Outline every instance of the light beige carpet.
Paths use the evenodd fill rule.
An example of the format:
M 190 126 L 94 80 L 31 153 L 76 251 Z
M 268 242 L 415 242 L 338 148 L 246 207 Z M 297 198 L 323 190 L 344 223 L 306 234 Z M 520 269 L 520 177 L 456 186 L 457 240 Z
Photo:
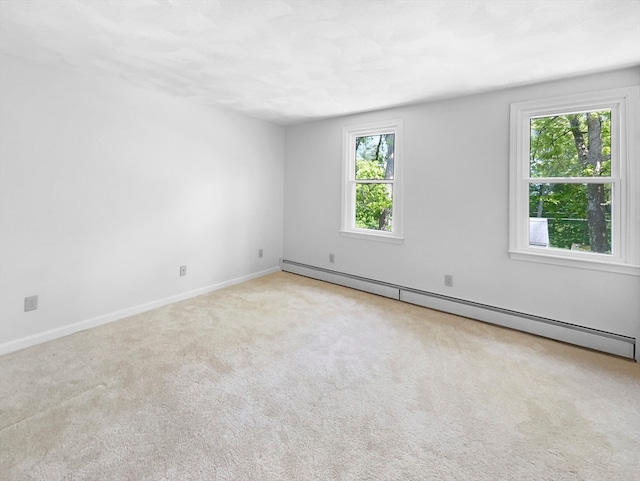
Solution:
M 5 480 L 590 480 L 598 481 L 637 480 L 640 473 L 640 367 L 633 362 L 289 274 L 278 273 L 18 352 L 0 357 L 0 476 Z

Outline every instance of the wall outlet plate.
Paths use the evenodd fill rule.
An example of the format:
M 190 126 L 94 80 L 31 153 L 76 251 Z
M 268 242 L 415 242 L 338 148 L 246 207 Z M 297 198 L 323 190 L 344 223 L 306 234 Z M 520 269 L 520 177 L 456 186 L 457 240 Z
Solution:
M 444 278 L 444 282 L 445 286 L 453 287 L 453 276 L 451 275 L 445 275 Z
M 180 265 L 179 274 L 181 276 L 186 276 L 187 274 L 187 266 L 185 265 L 181 266 Z
M 334 263 L 335 262 L 335 258 L 334 254 L 330 253 L 332 254 L 329 254 L 329 261 L 330 263 Z
M 25 302 L 24 309 L 25 312 L 36 310 L 37 310 L 38 306 L 38 297 L 39 296 L 35 295 L 34 296 L 30 296 L 25 298 Z
M 258 252 L 258 257 L 261 258 L 263 257 L 263 249 L 259 249 Z

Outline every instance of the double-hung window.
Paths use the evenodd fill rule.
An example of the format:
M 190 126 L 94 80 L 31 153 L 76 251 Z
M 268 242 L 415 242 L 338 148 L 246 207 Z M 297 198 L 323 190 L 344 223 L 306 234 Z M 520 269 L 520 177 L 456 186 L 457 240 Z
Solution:
M 537 101 L 530 101 L 511 104 L 510 252 L 511 258 L 640 275 L 640 237 L 638 197 L 640 173 L 635 156 L 635 118 L 638 106 L 638 88 L 625 88 Z
M 401 174 L 402 152 L 402 120 L 391 121 L 347 127 L 343 128 L 343 181 L 342 204 L 342 222 L 341 231 L 343 235 L 398 243 L 402 241 L 402 181 Z

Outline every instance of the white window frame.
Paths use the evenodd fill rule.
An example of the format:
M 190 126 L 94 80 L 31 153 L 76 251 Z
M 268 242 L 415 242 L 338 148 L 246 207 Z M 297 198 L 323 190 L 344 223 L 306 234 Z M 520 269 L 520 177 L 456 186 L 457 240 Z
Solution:
M 628 87 L 547 99 L 521 102 L 511 104 L 510 174 L 510 231 L 509 254 L 512 259 L 599 270 L 640 276 L 640 211 L 638 206 L 640 183 L 640 171 L 636 155 L 639 87 Z M 567 183 L 612 183 L 612 254 L 592 253 L 529 245 L 529 183 L 547 183 L 549 181 Z M 606 109 L 611 109 L 611 177 L 544 178 L 530 177 L 529 155 L 530 139 L 530 122 L 532 118 Z
M 342 203 L 341 227 L 340 234 L 344 236 L 385 242 L 398 243 L 403 243 L 402 228 L 402 198 L 403 130 L 403 119 L 394 119 L 392 120 L 348 126 L 343 128 L 343 150 Z M 391 133 L 395 134 L 394 145 L 394 173 L 393 180 L 383 180 L 393 186 L 392 230 L 388 231 L 382 231 L 371 229 L 358 228 L 355 224 L 355 196 L 356 188 L 355 167 L 356 157 L 355 146 L 357 137 L 378 135 Z

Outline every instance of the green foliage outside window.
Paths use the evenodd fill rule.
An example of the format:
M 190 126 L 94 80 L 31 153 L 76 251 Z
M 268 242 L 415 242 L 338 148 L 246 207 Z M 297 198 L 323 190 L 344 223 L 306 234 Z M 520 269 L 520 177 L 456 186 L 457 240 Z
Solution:
M 356 227 L 361 228 L 388 231 L 392 231 L 393 187 L 391 181 L 393 177 L 394 134 L 379 135 L 359 137 L 356 140 L 356 200 L 355 213 Z
M 531 120 L 530 155 L 530 178 L 564 178 L 607 177 L 611 175 L 611 112 L 607 110 L 537 118 Z M 570 183 L 559 180 L 558 182 L 530 183 L 529 208 L 530 217 L 548 218 L 550 247 L 585 250 L 603 253 L 611 253 L 611 185 L 604 180 L 600 183 Z

